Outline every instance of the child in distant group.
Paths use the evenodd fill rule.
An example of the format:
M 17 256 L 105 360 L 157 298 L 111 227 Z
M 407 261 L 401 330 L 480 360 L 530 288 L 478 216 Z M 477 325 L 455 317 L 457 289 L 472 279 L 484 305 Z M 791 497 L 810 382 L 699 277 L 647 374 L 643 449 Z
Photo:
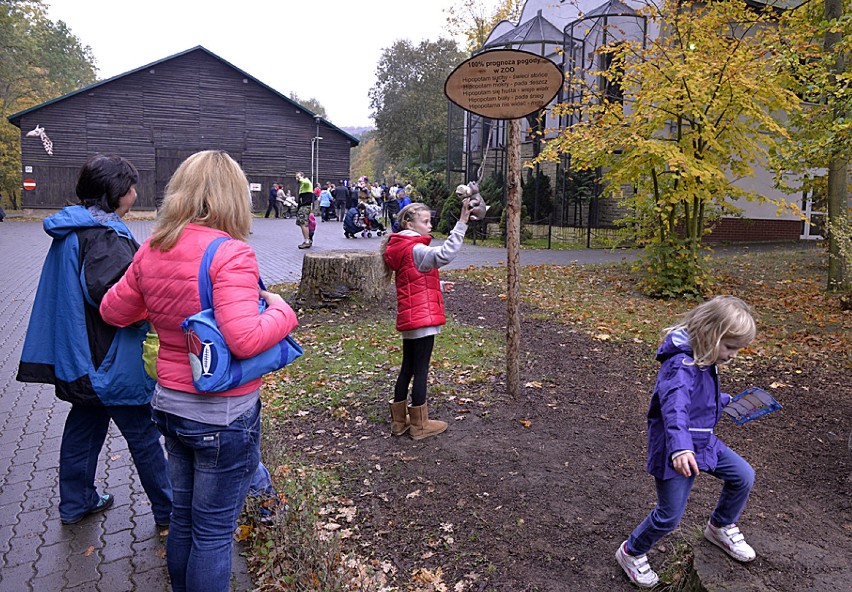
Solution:
M 666 336 L 655 357 L 661 365 L 648 413 L 648 447 L 647 470 L 656 480 L 657 505 L 616 552 L 616 559 L 632 582 L 641 587 L 652 587 L 658 583 L 658 576 L 650 567 L 646 555 L 659 540 L 678 526 L 696 476 L 703 470 L 724 481 L 721 495 L 704 531 L 704 536 L 736 560 L 743 562 L 752 561 L 756 555 L 736 525 L 748 499 L 754 481 L 754 472 L 751 466 L 716 437 L 713 431 L 731 397 L 719 390 L 716 365 L 725 364 L 754 339 L 756 328 L 749 307 L 740 299 L 730 296 L 718 296 L 692 309 L 681 322 L 665 330 Z
M 394 272 L 398 304 L 396 327 L 402 333 L 403 355 L 401 367 L 394 391 L 394 400 L 390 403 L 392 435 L 399 436 L 410 430 L 410 438 L 418 440 L 442 433 L 449 427 L 446 422 L 429 419 L 426 398 L 427 377 L 435 336 L 445 322 L 442 290 L 452 290 L 453 283 L 440 281 L 438 269 L 454 260 L 463 242 L 470 213 L 469 199 L 465 199 L 462 204 L 460 217 L 444 244 L 439 247 L 431 247 L 431 210 L 423 203 L 414 203 L 401 210 L 398 216 L 400 232 L 389 235 L 382 245 L 382 254 L 389 273 Z M 406 411 L 409 386 L 413 379 L 411 402 Z
M 412 203 L 410 196 L 405 190 L 401 189 L 396 194 L 398 205 L 400 211 L 408 205 Z
M 315 233 L 317 224 L 315 216 L 312 211 L 308 216 L 308 238 L 311 244 L 313 243 Z
M 333 211 L 333 199 L 331 191 L 333 187 L 332 183 L 328 183 L 325 188 L 321 190 L 319 198 L 319 203 L 322 221 L 324 222 L 329 221 Z

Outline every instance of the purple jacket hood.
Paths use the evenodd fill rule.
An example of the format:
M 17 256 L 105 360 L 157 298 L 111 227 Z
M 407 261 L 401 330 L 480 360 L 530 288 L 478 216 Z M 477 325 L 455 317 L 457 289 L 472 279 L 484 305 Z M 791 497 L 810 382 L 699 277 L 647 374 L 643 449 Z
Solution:
M 691 450 L 695 455 L 699 468 L 706 471 L 715 469 L 719 453 L 727 447 L 712 433 L 722 414 L 722 409 L 730 398 L 719 390 L 716 366 L 700 367 L 693 363 L 693 354 L 686 331 L 679 329 L 668 334 L 659 348 L 656 357 L 661 365 L 648 413 L 648 472 L 659 478 L 668 479 L 677 475 L 672 466 L 671 455 L 682 450 Z

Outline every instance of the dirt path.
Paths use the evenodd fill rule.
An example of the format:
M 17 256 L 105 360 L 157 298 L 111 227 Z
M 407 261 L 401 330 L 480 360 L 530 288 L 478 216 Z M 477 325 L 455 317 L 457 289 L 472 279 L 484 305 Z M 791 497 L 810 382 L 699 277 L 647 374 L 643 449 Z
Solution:
M 312 461 L 343 462 L 346 493 L 358 506 L 359 552 L 367 557 L 392 561 L 396 568 L 390 582 L 408 591 L 418 567 L 440 575 L 448 590 L 541 591 L 611 591 L 632 590 L 612 557 L 616 547 L 654 505 L 653 481 L 645 472 L 645 415 L 656 371 L 652 350 L 642 345 L 601 342 L 550 321 L 524 320 L 521 384 L 537 383 L 516 400 L 507 400 L 498 382 L 488 394 L 472 390 L 469 400 L 433 400 L 433 416 L 451 422 L 447 434 L 420 442 L 390 437 L 388 425 L 327 418 L 292 423 L 293 449 L 323 451 L 311 456 Z M 851 590 L 852 578 L 847 558 L 852 557 L 852 515 L 850 511 L 850 465 L 846 439 L 852 430 L 852 400 L 848 374 L 825 366 L 802 367 L 744 364 L 724 369 L 722 387 L 733 394 L 753 385 L 784 384 L 773 391 L 786 406 L 781 412 L 739 428 L 725 420 L 718 430 L 721 438 L 755 466 L 758 481 L 740 525 L 759 555 L 754 563 L 742 567 L 705 549 L 699 533 L 719 492 L 719 482 L 708 476 L 699 478 L 680 529 L 649 555 L 658 572 L 670 567 L 675 545 L 695 542 L 709 577 L 736 583 L 730 590 L 764 589 L 783 592 Z M 495 296 L 482 297 L 483 288 L 458 283 L 454 297 L 447 300 L 448 311 L 455 319 L 473 319 L 497 329 L 503 328 L 505 303 Z M 383 396 L 378 395 L 373 412 L 382 417 L 388 413 Z

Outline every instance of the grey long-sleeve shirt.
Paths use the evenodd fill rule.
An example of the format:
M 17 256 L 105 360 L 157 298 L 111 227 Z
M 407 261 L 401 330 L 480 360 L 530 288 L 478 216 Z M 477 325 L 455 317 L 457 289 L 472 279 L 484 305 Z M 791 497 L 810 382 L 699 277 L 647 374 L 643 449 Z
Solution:
M 441 246 L 429 246 L 417 243 L 413 248 L 412 253 L 413 261 L 418 270 L 424 273 L 444 266 L 451 262 L 457 255 L 462 245 L 468 225 L 458 221 L 447 238 Z M 433 326 L 402 332 L 402 339 L 415 339 L 440 333 L 440 326 Z M 400 233 L 409 236 L 419 236 L 416 232 L 409 230 L 404 230 Z

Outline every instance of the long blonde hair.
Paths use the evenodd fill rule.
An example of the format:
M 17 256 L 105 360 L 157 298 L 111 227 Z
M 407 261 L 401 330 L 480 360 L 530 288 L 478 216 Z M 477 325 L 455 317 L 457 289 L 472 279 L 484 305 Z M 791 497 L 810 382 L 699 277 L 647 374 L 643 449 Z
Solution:
M 756 326 L 749 306 L 738 297 L 721 295 L 705 302 L 696 307 L 686 314 L 682 321 L 671 327 L 664 329 L 665 335 L 679 329 L 686 330 L 693 353 L 694 364 L 700 366 L 711 366 L 717 361 L 721 339 L 734 339 L 744 344 L 750 343 L 754 339 L 756 332 Z
M 209 150 L 191 155 L 179 166 L 166 187 L 163 205 L 150 241 L 151 247 L 167 251 L 174 247 L 187 224 L 194 223 L 227 232 L 233 238 L 244 240 L 248 237 L 251 225 L 250 196 L 247 179 L 239 164 L 223 151 Z
M 419 202 L 414 202 L 402 208 L 397 214 L 396 218 L 398 225 L 400 231 L 406 230 L 408 225 L 419 212 L 432 212 L 426 204 Z M 389 233 L 384 238 L 380 245 L 380 251 L 384 262 L 384 257 L 391 234 Z M 385 263 L 385 277 L 388 281 L 393 275 L 394 271 Z

